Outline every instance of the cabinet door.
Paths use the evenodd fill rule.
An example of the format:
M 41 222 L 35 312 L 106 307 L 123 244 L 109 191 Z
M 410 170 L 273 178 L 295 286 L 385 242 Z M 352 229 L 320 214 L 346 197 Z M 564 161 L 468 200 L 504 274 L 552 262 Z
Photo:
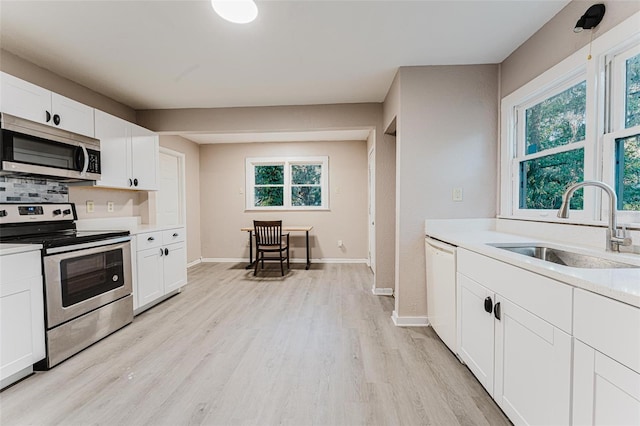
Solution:
M 186 251 L 184 243 L 176 243 L 165 246 L 164 269 L 165 293 L 168 293 L 181 287 L 186 284 L 187 280 L 186 257 Z
M 154 248 L 142 251 L 137 253 L 137 286 L 134 290 L 138 302 L 137 306 L 141 307 L 151 302 L 164 295 L 163 266 L 163 258 L 161 254 L 162 248 Z
M 458 351 L 459 356 L 489 393 L 493 396 L 494 388 L 494 323 L 493 314 L 485 311 L 485 300 L 489 298 L 492 307 L 494 300 L 494 294 L 483 286 L 461 274 L 457 274 L 458 296 Z
M 515 425 L 541 424 L 569 424 L 571 401 L 571 337 L 567 334 L 543 320 L 498 295 L 495 308 L 497 314 L 495 324 L 495 378 L 494 399 Z
M 92 137 L 94 137 L 94 109 L 88 106 L 78 102 L 55 93 L 51 94 L 51 105 L 52 113 L 59 116 L 61 122 L 56 126 L 68 131 Z
M 640 374 L 613 360 L 577 339 L 574 339 L 573 404 L 573 425 L 640 425 Z
M 158 140 L 158 136 L 151 131 L 132 124 L 131 128 L 132 136 L 131 140 L 132 168 L 132 178 L 137 181 L 136 189 L 149 190 L 157 190 L 158 183 L 158 165 L 159 159 L 158 155 L 159 149 Z
M 456 277 L 455 248 L 427 238 L 425 246 L 426 258 L 427 311 L 429 322 L 434 330 L 442 340 L 453 352 L 457 354 L 456 319 Z
M 117 117 L 112 116 L 96 109 L 95 114 L 95 137 L 101 141 L 101 180 L 95 184 L 101 186 L 121 188 L 129 188 L 130 169 L 131 171 L 129 123 Z
M 19 117 L 41 123 L 51 124 L 46 122 L 47 112 L 51 113 L 51 92 L 45 89 L 5 73 L 0 74 L 1 81 L 0 96 L 0 107 L 3 112 Z

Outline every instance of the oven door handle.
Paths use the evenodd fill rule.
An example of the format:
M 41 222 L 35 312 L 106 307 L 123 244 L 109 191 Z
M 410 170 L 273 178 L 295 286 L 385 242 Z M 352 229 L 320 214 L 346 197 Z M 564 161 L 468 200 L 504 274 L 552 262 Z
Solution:
M 45 250 L 45 255 L 48 255 L 77 250 L 111 245 L 132 240 L 130 236 L 125 236 L 121 237 L 91 242 L 58 247 L 50 248 Z

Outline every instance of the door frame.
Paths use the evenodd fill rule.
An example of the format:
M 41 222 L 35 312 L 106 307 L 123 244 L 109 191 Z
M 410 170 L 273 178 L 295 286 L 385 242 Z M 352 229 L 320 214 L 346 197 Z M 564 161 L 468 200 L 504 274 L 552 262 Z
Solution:
M 368 234 L 369 238 L 368 249 L 369 253 L 368 260 L 369 265 L 375 276 L 376 270 L 376 261 L 375 252 L 376 248 L 375 229 L 375 215 L 376 205 L 375 190 L 376 186 L 375 181 L 375 173 L 376 169 L 375 164 L 375 142 L 368 152 Z
M 179 224 L 186 228 L 187 224 L 186 215 L 186 178 L 185 173 L 186 167 L 186 158 L 185 154 L 165 147 L 160 147 L 159 151 L 160 153 L 174 157 L 178 160 L 178 193 L 179 198 L 178 203 L 178 220 Z M 159 211 L 156 196 L 156 223 L 158 223 L 158 219 Z M 160 188 L 160 178 L 157 186 Z M 157 171 L 160 175 L 160 170 Z

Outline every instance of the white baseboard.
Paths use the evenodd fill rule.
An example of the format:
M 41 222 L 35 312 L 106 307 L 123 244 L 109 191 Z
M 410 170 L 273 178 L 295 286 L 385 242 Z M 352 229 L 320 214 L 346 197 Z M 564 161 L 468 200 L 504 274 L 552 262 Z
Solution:
M 396 326 L 411 327 L 425 327 L 429 326 L 429 322 L 427 316 L 417 316 L 413 317 L 405 316 L 398 316 L 396 311 L 394 310 L 391 317 L 393 321 Z
M 334 263 L 357 264 L 366 264 L 368 259 L 353 259 L 331 258 L 323 258 L 321 259 L 311 259 L 311 264 L 329 264 Z M 207 263 L 248 263 L 248 258 L 202 258 L 200 262 Z M 306 263 L 306 259 L 291 259 L 290 262 L 293 263 L 302 264 Z
M 187 268 L 189 268 L 198 264 L 202 263 L 202 258 L 199 258 L 187 264 Z
M 372 287 L 372 292 L 374 295 L 381 296 L 392 296 L 394 292 L 394 288 L 378 288 L 374 287 Z

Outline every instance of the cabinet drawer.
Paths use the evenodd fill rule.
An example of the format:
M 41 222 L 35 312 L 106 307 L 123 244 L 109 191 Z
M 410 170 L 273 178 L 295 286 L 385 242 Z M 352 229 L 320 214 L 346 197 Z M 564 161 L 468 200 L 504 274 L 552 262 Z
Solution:
M 175 229 L 167 230 L 163 231 L 163 235 L 162 240 L 164 245 L 168 244 L 185 241 L 185 228 L 177 228 Z
M 136 249 L 138 252 L 144 250 L 148 249 L 162 246 L 163 242 L 163 234 L 162 231 L 152 232 L 137 235 L 136 240 L 137 245 Z
M 574 298 L 574 337 L 639 373 L 640 373 L 640 308 L 634 307 L 582 289 L 575 289 Z
M 457 262 L 457 268 L 458 272 L 474 280 L 491 290 L 501 295 L 569 334 L 572 330 L 572 287 L 557 281 L 482 255 L 462 249 L 458 249 Z
M 31 252 L 28 252 L 3 256 L 0 256 L 0 282 L 6 284 L 27 278 L 41 275 L 41 258 L 40 251 L 35 251 Z

